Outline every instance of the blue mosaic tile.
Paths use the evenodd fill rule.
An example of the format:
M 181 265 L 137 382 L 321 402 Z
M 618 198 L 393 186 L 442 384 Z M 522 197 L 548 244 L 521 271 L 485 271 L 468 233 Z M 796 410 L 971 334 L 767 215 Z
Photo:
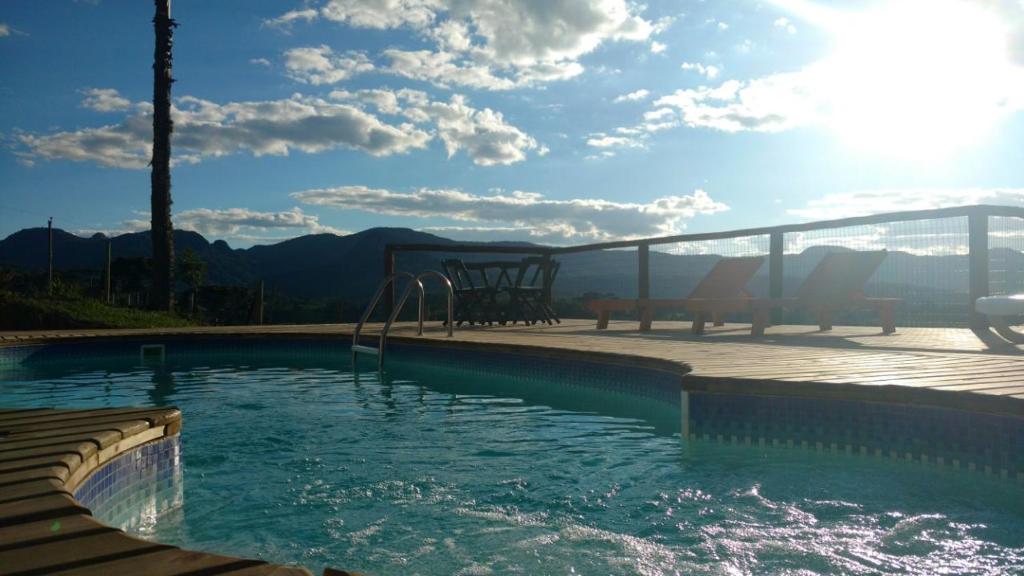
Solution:
M 704 393 L 689 393 L 688 397 L 689 433 L 699 438 L 720 439 L 724 441 L 818 447 L 861 454 L 906 459 L 978 470 L 1013 478 L 1024 476 L 1024 418 L 968 412 L 939 407 L 809 398 L 752 396 Z
M 107 524 L 128 531 L 143 531 L 152 526 L 158 516 L 183 504 L 182 460 L 180 438 L 176 435 L 137 447 L 107 462 L 82 483 L 74 493 L 75 499 L 90 510 L 93 516 Z

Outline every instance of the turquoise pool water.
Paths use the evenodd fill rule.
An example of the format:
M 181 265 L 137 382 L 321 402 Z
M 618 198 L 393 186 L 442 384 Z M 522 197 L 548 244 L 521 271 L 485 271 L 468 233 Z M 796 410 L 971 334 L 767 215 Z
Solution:
M 1019 573 L 1024 571 L 1024 488 L 1015 482 L 904 462 L 794 449 L 733 445 L 681 440 L 679 407 L 655 399 L 549 381 L 516 379 L 500 370 L 486 378 L 462 371 L 463 366 L 431 367 L 405 362 L 397 354 L 383 378 L 369 369 L 355 377 L 346 354 L 299 356 L 269 347 L 255 354 L 193 353 L 169 357 L 162 366 L 140 366 L 139 357 L 49 360 L 0 372 L 0 405 L 79 407 L 176 404 L 183 410 L 184 503 L 143 533 L 145 537 L 192 548 L 301 564 L 318 571 L 326 565 L 378 574 L 854 574 Z

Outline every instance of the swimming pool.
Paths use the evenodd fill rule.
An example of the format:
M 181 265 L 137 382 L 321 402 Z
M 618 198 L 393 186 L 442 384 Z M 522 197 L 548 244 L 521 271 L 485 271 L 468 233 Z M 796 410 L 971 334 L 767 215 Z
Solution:
M 1007 573 L 1024 569 L 1024 490 L 1017 482 L 953 469 L 831 451 L 681 438 L 682 414 L 677 380 L 669 376 L 594 365 L 582 370 L 553 360 L 396 349 L 383 376 L 370 369 L 354 374 L 345 347 L 332 341 L 244 343 L 223 342 L 170 346 L 164 362 L 141 360 L 136 345 L 54 349 L 0 372 L 0 405 L 80 407 L 175 404 L 183 411 L 184 483 L 182 505 L 139 530 L 148 538 L 191 548 L 319 567 L 329 565 L 376 574 L 605 573 L 623 574 L 722 573 Z

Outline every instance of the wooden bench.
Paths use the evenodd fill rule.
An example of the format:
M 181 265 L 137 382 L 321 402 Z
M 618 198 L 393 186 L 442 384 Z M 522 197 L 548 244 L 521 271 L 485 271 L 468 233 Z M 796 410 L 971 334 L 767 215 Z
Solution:
M 602 330 L 608 328 L 611 312 L 635 310 L 639 312 L 639 330 L 645 332 L 651 330 L 654 312 L 658 310 L 686 310 L 694 313 L 694 333 L 702 333 L 705 322 L 705 314 L 707 310 L 694 308 L 695 299 L 606 299 L 591 301 L 588 305 L 590 309 L 598 314 L 597 329 Z M 730 306 L 721 306 L 720 310 L 709 311 L 715 326 L 724 326 L 723 313 L 740 310 Z

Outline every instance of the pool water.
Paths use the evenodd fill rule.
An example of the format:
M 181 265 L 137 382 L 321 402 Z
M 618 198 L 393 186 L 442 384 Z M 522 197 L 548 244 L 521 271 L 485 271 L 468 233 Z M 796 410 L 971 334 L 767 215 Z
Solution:
M 383 377 L 369 369 L 355 376 L 346 354 L 302 358 L 268 352 L 255 355 L 193 354 L 142 367 L 138 357 L 35 363 L 0 372 L 0 405 L 70 407 L 176 405 L 183 411 L 184 502 L 143 533 L 144 537 L 190 548 L 304 565 L 318 572 L 324 565 L 376 574 L 852 574 L 1021 573 L 1024 569 L 1024 488 L 1016 482 L 932 466 L 800 449 L 726 445 L 680 438 L 680 409 L 662 401 L 605 390 L 515 379 L 499 372 L 485 379 L 455 368 L 415 365 L 396 357 Z

